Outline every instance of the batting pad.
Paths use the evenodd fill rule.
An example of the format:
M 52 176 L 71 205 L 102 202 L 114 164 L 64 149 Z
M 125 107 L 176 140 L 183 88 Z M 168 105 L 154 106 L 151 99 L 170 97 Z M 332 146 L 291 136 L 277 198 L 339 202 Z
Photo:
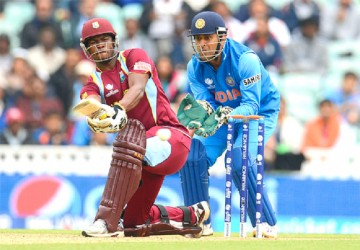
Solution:
M 256 225 L 256 221 L 255 217 L 256 211 L 256 182 L 257 166 L 254 159 L 252 161 L 250 156 L 249 163 L 247 179 L 248 187 L 248 215 L 250 219 L 252 226 L 255 227 Z M 267 194 L 265 187 L 263 189 L 262 201 L 263 205 L 262 222 L 267 222 L 270 226 L 274 226 L 277 222 L 275 214 Z M 241 184 L 241 161 L 234 161 L 233 165 L 234 163 L 232 174 L 234 183 L 238 190 L 240 190 Z M 241 148 L 242 147 L 238 147 L 233 149 L 233 155 L 242 155 Z
M 201 141 L 197 139 L 192 139 L 191 148 L 188 157 L 187 161 L 183 167 L 179 172 L 184 199 L 184 205 L 189 206 L 202 201 L 209 201 L 209 182 L 208 165 L 205 148 Z M 210 223 L 210 217 L 205 223 L 206 224 Z
M 146 149 L 146 132 L 144 127 L 139 120 L 130 119 L 124 129 L 119 132 L 113 144 L 113 151 L 111 164 L 103 194 L 101 199 L 98 211 L 94 220 L 101 219 L 106 221 L 108 232 L 113 232 L 117 230 L 118 224 L 122 213 L 126 204 L 127 204 L 138 188 L 141 179 L 142 163 Z

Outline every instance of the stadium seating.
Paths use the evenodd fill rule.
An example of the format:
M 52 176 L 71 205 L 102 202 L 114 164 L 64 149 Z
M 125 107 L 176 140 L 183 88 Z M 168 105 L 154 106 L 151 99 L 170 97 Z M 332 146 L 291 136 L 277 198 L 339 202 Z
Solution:
M 322 93 L 321 89 L 322 75 L 314 73 L 288 73 L 280 77 L 277 85 L 279 90 L 282 95 L 288 102 L 288 112 L 292 115 L 297 118 L 304 123 L 318 114 L 318 102 L 322 97 L 321 93 Z

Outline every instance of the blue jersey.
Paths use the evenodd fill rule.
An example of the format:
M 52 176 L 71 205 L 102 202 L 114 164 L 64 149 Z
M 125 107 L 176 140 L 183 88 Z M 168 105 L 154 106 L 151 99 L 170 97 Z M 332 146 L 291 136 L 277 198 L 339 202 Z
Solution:
M 234 108 L 232 114 L 251 115 L 259 114 L 268 117 L 279 111 L 280 105 L 280 96 L 279 92 L 271 80 L 269 75 L 257 55 L 249 48 L 231 39 L 227 39 L 222 54 L 222 63 L 216 71 L 209 63 L 199 62 L 194 56 L 189 62 L 187 68 L 188 79 L 190 87 L 195 99 L 208 101 L 215 109 L 219 106 L 228 106 Z

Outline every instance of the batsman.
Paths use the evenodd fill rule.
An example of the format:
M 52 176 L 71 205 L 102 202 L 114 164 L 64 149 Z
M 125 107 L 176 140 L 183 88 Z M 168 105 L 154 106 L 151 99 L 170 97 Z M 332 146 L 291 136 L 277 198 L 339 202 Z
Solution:
M 118 37 L 110 22 L 102 18 L 93 18 L 84 23 L 81 36 L 80 45 L 88 59 L 96 63 L 96 71 L 89 77 L 80 94 L 82 101 L 73 109 L 87 116 L 87 122 L 92 131 L 96 133 L 117 133 L 117 137 L 113 143 L 112 159 L 104 191 L 93 223 L 81 233 L 85 236 L 96 237 L 112 237 L 121 235 L 130 236 L 145 236 L 163 234 L 174 234 L 189 235 L 193 237 L 201 236 L 202 224 L 209 216 L 210 211 L 207 201 L 200 201 L 185 207 L 176 207 L 153 205 L 162 185 L 165 176 L 176 173 L 185 164 L 190 148 L 191 140 L 187 128 L 179 122 L 162 88 L 154 63 L 143 49 L 131 49 L 119 51 Z M 159 129 L 167 129 L 172 135 L 165 140 L 156 135 Z
M 208 169 L 226 149 L 227 126 L 222 126 L 227 123 L 229 115 L 260 115 L 265 117 L 265 144 L 274 131 L 276 126 L 280 104 L 280 96 L 269 75 L 255 52 L 243 45 L 227 37 L 227 29 L 221 16 L 214 12 L 201 12 L 193 18 L 189 34 L 195 54 L 187 64 L 187 76 L 192 95 L 188 94 L 181 102 L 177 115 L 180 122 L 195 133 L 192 140 L 191 149 L 186 164 L 180 171 L 180 175 L 185 205 L 204 200 L 209 201 L 209 180 Z M 249 169 L 248 173 L 249 195 L 248 213 L 253 227 L 255 227 L 256 166 L 257 138 L 257 121 L 251 121 L 249 129 Z M 241 147 L 242 129 L 239 123 L 235 123 L 235 132 L 233 156 L 232 176 L 238 190 L 240 190 L 241 180 Z M 263 203 L 263 237 L 277 237 L 276 224 L 276 216 L 264 188 Z M 210 218 L 204 224 L 203 235 L 213 235 Z

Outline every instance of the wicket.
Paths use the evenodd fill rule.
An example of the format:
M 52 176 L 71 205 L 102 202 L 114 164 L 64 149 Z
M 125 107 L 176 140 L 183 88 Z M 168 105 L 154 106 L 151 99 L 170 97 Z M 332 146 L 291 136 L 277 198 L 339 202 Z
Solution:
M 240 237 L 245 238 L 247 233 L 246 228 L 248 201 L 248 185 L 247 181 L 248 169 L 248 157 L 249 135 L 249 122 L 252 120 L 258 120 L 258 144 L 256 160 L 257 169 L 256 182 L 256 238 L 262 238 L 262 202 L 263 184 L 264 162 L 264 116 L 253 115 L 249 116 L 233 115 L 232 119 L 242 119 L 242 153 L 241 157 L 242 161 L 240 194 Z M 234 141 L 234 121 L 228 122 L 227 147 L 227 152 L 225 160 L 226 173 L 225 190 L 225 207 L 224 230 L 224 237 L 231 237 L 231 210 L 232 202 L 231 198 L 232 190 L 232 171 L 233 161 L 235 158 L 232 152 Z

